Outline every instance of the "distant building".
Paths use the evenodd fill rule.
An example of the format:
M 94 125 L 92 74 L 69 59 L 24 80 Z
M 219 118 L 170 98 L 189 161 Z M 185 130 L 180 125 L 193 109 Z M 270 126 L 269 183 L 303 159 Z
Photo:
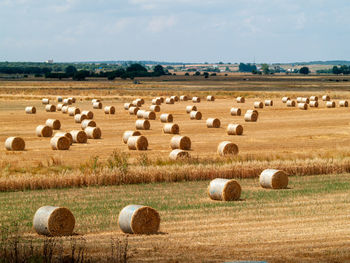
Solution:
M 53 59 L 49 59 L 45 61 L 45 63 L 52 64 L 54 62 Z

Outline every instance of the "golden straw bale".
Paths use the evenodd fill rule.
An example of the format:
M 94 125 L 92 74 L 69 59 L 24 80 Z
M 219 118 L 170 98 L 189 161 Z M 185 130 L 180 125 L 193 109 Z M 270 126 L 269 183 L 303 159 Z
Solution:
M 151 105 L 149 108 L 150 110 L 156 112 L 160 112 L 160 106 L 156 105 Z
M 237 145 L 229 141 L 223 141 L 218 145 L 218 149 L 217 150 L 219 155 L 237 155 L 239 151 Z
M 171 148 L 173 149 L 190 150 L 191 148 L 191 142 L 190 138 L 186 136 L 176 135 L 172 137 L 170 144 Z
M 315 101 L 310 101 L 309 106 L 312 107 L 318 107 L 319 105 L 318 106 L 318 101 L 314 100 Z
M 89 126 L 84 129 L 84 130 L 89 140 L 90 139 L 100 139 L 102 134 L 101 129 L 97 127 L 91 127 Z
M 263 188 L 282 189 L 287 188 L 288 184 L 288 176 L 284 171 L 272 169 L 265 169 L 260 175 L 259 180 L 260 184 Z
M 68 115 L 71 116 L 75 116 L 76 114 L 80 114 L 80 109 L 75 107 L 68 107 Z
M 170 97 L 171 98 L 175 101 L 173 102 L 178 102 L 179 101 L 179 97 L 175 95 Z
M 97 98 L 91 100 L 91 102 L 92 104 L 96 102 L 101 102 L 101 100 L 99 99 L 95 99 Z
M 58 136 L 54 135 L 56 136 L 52 137 L 50 141 L 51 147 L 54 150 L 69 150 L 71 144 L 69 139 L 65 136 Z
M 20 137 L 8 137 L 5 142 L 5 148 L 10 151 L 23 151 L 25 148 L 25 141 Z
M 335 108 L 336 106 L 335 102 L 333 101 L 327 101 L 326 103 L 326 107 L 329 108 Z
M 139 117 L 140 119 L 144 117 L 144 113 L 147 111 L 143 110 L 139 109 L 141 110 L 138 110 L 136 114 L 138 119 Z
M 328 95 L 323 95 L 322 98 L 323 101 L 330 101 L 330 96 Z
M 168 104 L 174 104 L 174 102 L 175 102 L 173 98 L 166 98 L 165 103 Z
M 83 114 L 76 114 L 74 117 L 75 123 L 80 123 L 84 120 L 87 119 L 87 116 Z
M 61 128 L 61 124 L 59 120 L 55 119 L 47 119 L 45 124 L 50 127 L 54 130 L 59 130 Z
M 81 122 L 81 127 L 83 130 L 87 127 L 96 127 L 96 122 L 92 120 L 86 119 Z
M 57 111 L 61 111 L 63 106 L 65 106 L 67 105 L 63 103 L 59 103 L 56 108 Z
M 307 103 L 308 105 L 310 101 L 309 98 L 307 98 L 303 97 L 301 100 L 302 103 Z
M 63 103 L 67 105 L 71 105 L 72 104 L 72 100 L 68 98 L 67 98 L 63 100 Z
M 43 98 L 42 100 L 42 104 L 49 104 L 49 99 L 47 98 Z
M 235 107 L 231 108 L 230 112 L 232 116 L 241 116 L 241 109 L 239 108 L 233 108 Z
M 190 106 L 186 106 L 186 113 L 188 113 L 188 114 L 192 111 L 197 111 L 197 107 L 193 105 L 188 105 Z
M 156 97 L 156 99 L 160 99 L 162 104 L 163 103 L 164 103 L 165 100 L 164 97 Z
M 73 142 L 73 138 L 71 134 L 67 132 L 58 132 L 54 134 L 54 137 L 60 137 L 64 136 L 68 138 L 69 142 L 69 143 L 71 146 Z
M 93 106 L 94 109 L 102 109 L 102 103 L 100 102 L 94 102 L 92 106 Z
M 196 103 L 200 103 L 200 98 L 198 97 L 192 97 L 192 102 Z
M 51 104 L 47 104 L 45 107 L 46 112 L 55 112 L 56 110 L 56 106 Z
M 137 115 L 137 113 L 139 110 L 139 108 L 134 106 L 133 106 L 129 108 L 129 114 L 132 115 Z
M 312 101 L 318 101 L 318 97 L 316 96 L 310 96 L 309 100 Z
M 126 144 L 130 136 L 139 136 L 142 134 L 138 131 L 125 131 L 123 135 L 123 138 L 122 139 L 125 144 Z
M 89 120 L 93 119 L 94 115 L 92 111 L 86 110 L 85 110 L 81 112 L 81 114 L 86 115 L 87 119 L 91 119 Z
M 188 96 L 184 95 L 181 95 L 180 97 L 180 101 L 188 101 Z
M 169 155 L 169 158 L 172 160 L 186 159 L 190 158 L 190 154 L 186 151 L 179 149 L 175 149 L 171 151 Z
M 297 97 L 297 101 L 296 99 L 297 103 L 301 103 L 302 101 L 302 97 Z
M 296 105 L 295 101 L 293 100 L 288 100 L 286 103 L 287 107 L 295 107 Z
M 208 100 L 206 101 L 215 101 L 215 97 L 211 95 L 208 95 L 206 99 Z
M 126 110 L 130 110 L 128 109 L 134 105 L 131 103 L 124 103 L 124 109 Z
M 28 114 L 35 114 L 36 112 L 36 108 L 33 106 L 28 106 L 25 108 L 25 112 Z
M 236 100 L 237 103 L 245 103 L 245 98 L 241 96 L 239 97 L 237 97 Z
M 68 99 L 72 101 L 72 103 L 75 103 L 76 102 L 76 98 L 74 97 L 69 97 Z
M 340 101 L 339 102 L 339 106 L 342 107 L 348 107 L 348 101 L 346 100 L 342 100 Z
M 147 150 L 148 146 L 148 141 L 146 137 L 142 135 L 138 136 L 131 136 L 129 137 L 127 143 L 129 151 L 130 150 Z
M 137 130 L 149 130 L 150 128 L 150 122 L 147 120 L 136 120 L 135 125 Z
M 206 120 L 206 124 L 208 128 L 220 128 L 221 124 L 220 120 L 216 118 L 209 118 Z
M 104 109 L 104 113 L 107 114 L 115 114 L 115 107 L 113 106 L 106 106 Z
M 288 97 L 283 97 L 282 100 L 283 103 L 285 103 L 289 100 L 291 99 Z
M 152 111 L 145 111 L 143 115 L 144 119 L 149 120 L 155 120 L 156 118 L 156 113 Z
M 72 135 L 73 141 L 75 143 L 86 143 L 88 138 L 87 137 L 87 133 L 86 135 L 85 131 L 79 130 L 73 130 L 69 133 Z
M 243 133 L 243 129 L 242 125 L 238 124 L 228 124 L 227 129 L 227 134 L 230 135 L 242 135 Z
M 308 108 L 308 104 L 306 103 L 298 103 L 298 108 L 303 110 L 307 110 Z
M 217 178 L 213 180 L 209 183 L 208 190 L 208 195 L 212 200 L 227 201 L 232 201 L 239 200 L 241 195 L 241 187 L 239 183 L 236 180 L 232 179 L 227 179 Z
M 254 108 L 263 108 L 263 102 L 257 101 L 255 102 L 254 103 Z
M 141 107 L 142 105 L 141 101 L 139 100 L 136 100 L 132 101 L 133 106 L 137 107 Z
M 256 112 L 252 111 L 247 111 L 244 116 L 244 120 L 247 122 L 256 122 L 258 118 L 258 114 Z
M 190 114 L 190 119 L 195 120 L 200 120 L 202 119 L 202 115 L 201 112 L 197 111 L 191 111 Z
M 179 125 L 177 124 L 171 123 L 168 123 L 164 124 L 163 128 L 163 132 L 165 133 L 172 134 L 179 134 Z
M 61 112 L 64 114 L 68 113 L 68 110 L 69 106 L 62 106 Z
M 155 98 L 153 99 L 152 100 L 152 104 L 155 105 L 161 105 L 161 100 L 159 98 Z
M 273 106 L 273 101 L 271 100 L 265 100 L 264 102 L 265 106 Z
M 40 125 L 36 127 L 36 135 L 39 137 L 51 137 L 53 133 L 53 129 L 50 127 L 46 125 Z
M 172 114 L 171 114 L 164 113 L 160 115 L 160 118 L 161 122 L 165 123 L 168 122 L 173 122 L 173 118 Z

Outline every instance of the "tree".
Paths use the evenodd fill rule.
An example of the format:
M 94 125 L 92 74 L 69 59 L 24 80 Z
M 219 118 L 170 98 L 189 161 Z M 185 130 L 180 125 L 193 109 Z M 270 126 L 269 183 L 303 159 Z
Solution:
M 165 75 L 165 72 L 163 66 L 159 65 L 156 65 L 153 70 L 155 74 L 160 75 Z
M 198 72 L 197 70 L 194 74 L 195 76 L 199 76 L 200 74 L 199 70 Z
M 302 67 L 301 69 L 300 67 L 299 73 L 302 74 L 306 75 L 310 73 L 310 71 L 308 67 Z
M 127 67 L 126 71 L 129 72 L 147 72 L 147 69 L 143 66 L 141 64 L 135 63 L 136 64 L 131 64 L 131 65 Z
M 209 77 L 209 73 L 208 72 L 204 72 L 203 74 L 205 78 L 208 78 Z
M 270 70 L 269 69 L 269 65 L 267 64 L 262 64 L 261 67 L 262 70 L 265 75 L 269 74 Z
M 185 76 L 189 76 L 189 73 L 187 72 L 186 71 Z
M 65 73 L 66 73 L 68 77 L 73 77 L 74 75 L 77 71 L 77 70 L 74 66 L 70 65 L 65 68 Z

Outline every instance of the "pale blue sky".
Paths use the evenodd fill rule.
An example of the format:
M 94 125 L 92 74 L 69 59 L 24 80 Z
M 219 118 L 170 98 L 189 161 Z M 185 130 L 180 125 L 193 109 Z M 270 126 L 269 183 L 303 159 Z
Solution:
M 180 62 L 253 62 L 255 56 L 256 62 L 286 62 L 320 60 L 350 60 L 350 1 L 346 0 L 193 0 L 114 0 L 0 0 L 0 61 L 42 61 L 52 58 L 56 61 L 123 60 L 150 60 Z

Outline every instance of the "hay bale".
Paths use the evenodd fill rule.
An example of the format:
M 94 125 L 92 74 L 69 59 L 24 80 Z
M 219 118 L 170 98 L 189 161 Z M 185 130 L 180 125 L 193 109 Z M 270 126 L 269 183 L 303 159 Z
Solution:
M 227 134 L 230 135 L 242 135 L 243 133 L 243 126 L 239 124 L 228 124 L 227 129 Z
M 51 137 L 53 133 L 53 129 L 50 127 L 46 125 L 40 125 L 36 127 L 36 135 L 39 137 Z
M 335 108 L 336 105 L 334 101 L 327 101 L 326 103 L 326 107 L 329 108 Z
M 59 130 L 61 128 L 61 124 L 59 120 L 55 119 L 47 119 L 45 124 L 50 127 L 54 130 Z
M 312 101 L 318 101 L 318 97 L 316 96 L 310 96 L 309 100 Z
M 167 123 L 165 124 L 164 124 L 163 128 L 163 132 L 169 134 L 179 134 L 179 128 L 178 124 L 171 123 Z
M 147 120 L 136 120 L 135 125 L 137 130 L 149 130 L 150 128 L 150 122 Z
M 124 109 L 126 110 L 130 110 L 128 109 L 134 105 L 131 103 L 124 103 Z
M 102 134 L 101 129 L 97 127 L 89 127 L 89 126 L 84 129 L 84 130 L 89 140 L 90 139 L 100 139 Z
M 231 108 L 230 112 L 232 116 L 241 116 L 241 109 L 239 108 L 233 108 L 235 107 Z
M 264 104 L 263 106 L 263 102 L 257 101 L 255 101 L 254 104 L 254 108 L 263 108 Z
M 127 141 L 128 149 L 131 150 L 147 150 L 148 146 L 148 141 L 146 137 L 142 135 L 138 135 L 140 136 L 130 136 Z
M 296 99 L 297 103 L 301 103 L 302 101 L 302 97 L 297 97 L 297 101 Z
M 68 100 L 71 100 L 72 103 L 75 103 L 76 102 L 76 98 L 74 97 L 69 97 Z
M 133 106 L 129 108 L 129 114 L 132 115 L 137 115 L 137 113 L 139 110 L 139 108 L 134 106 Z
M 200 98 L 198 97 L 193 97 L 192 100 L 192 102 L 196 103 L 200 103 Z
M 301 100 L 302 103 L 306 103 L 309 104 L 310 102 L 309 98 L 305 98 L 304 96 Z
M 81 124 L 81 128 L 84 129 L 87 127 L 96 127 L 96 122 L 92 120 L 86 119 L 82 121 Z
M 57 97 L 57 102 L 63 102 L 63 98 L 60 96 Z
M 220 128 L 221 124 L 220 120 L 216 118 L 208 118 L 206 121 L 207 128 Z
M 237 145 L 229 141 L 223 141 L 218 145 L 218 149 L 217 150 L 219 155 L 237 155 L 239 151 Z
M 255 115 L 259 115 L 258 111 L 254 109 L 250 109 L 246 111 L 246 113 L 250 113 L 251 112 L 257 114 Z
M 190 158 L 190 154 L 186 151 L 179 149 L 175 149 L 170 152 L 169 157 L 171 160 L 186 159 Z
M 171 114 L 163 113 L 165 114 L 161 114 L 160 117 L 161 122 L 165 123 L 169 122 L 173 122 L 173 118 L 172 114 Z
M 78 114 L 74 115 L 75 124 L 76 123 L 80 123 L 84 120 L 87 119 L 87 116 L 83 114 Z
M 181 95 L 180 97 L 180 101 L 188 101 L 188 96 L 184 95 Z
M 149 120 L 155 120 L 156 118 L 156 113 L 152 111 L 145 111 L 143 115 L 144 119 Z
M 245 103 L 245 98 L 241 96 L 239 97 L 237 97 L 236 100 L 237 103 Z
M 47 104 L 45 107 L 46 112 L 55 112 L 56 110 L 56 106 L 51 104 Z
M 202 115 L 201 112 L 197 111 L 191 111 L 190 114 L 190 119 L 195 120 L 200 120 L 202 119 Z
M 141 103 L 141 107 L 145 102 L 143 98 L 139 98 L 135 100 L 138 101 Z
M 288 97 L 283 97 L 282 100 L 283 103 L 285 103 L 289 100 L 291 99 Z
M 92 111 L 86 110 L 85 110 L 81 112 L 81 114 L 86 115 L 87 119 L 93 119 L 94 115 Z
M 142 105 L 141 100 L 135 100 L 131 102 L 133 103 L 132 104 L 136 107 L 141 107 Z
M 260 184 L 263 188 L 282 189 L 287 188 L 288 182 L 288 176 L 284 171 L 272 169 L 265 169 L 260 175 L 259 180 Z
M 161 105 L 161 100 L 159 98 L 156 98 L 152 99 L 152 103 L 151 101 L 152 105 Z
M 190 150 L 191 148 L 191 141 L 189 137 L 185 136 L 184 136 L 177 135 L 173 136 L 170 142 L 170 145 L 172 149 Z
M 68 111 L 69 106 L 62 106 L 61 111 L 63 114 L 66 114 Z
M 307 110 L 308 108 L 308 104 L 306 103 L 298 103 L 298 108 L 303 110 Z
M 75 116 L 76 114 L 80 114 L 80 109 L 75 107 L 68 107 L 68 115 L 71 116 Z
M 60 136 L 54 135 L 56 136 L 52 137 L 50 141 L 51 147 L 54 150 L 69 150 L 71 143 L 69 139 L 65 136 Z
M 58 132 L 54 134 L 55 138 L 57 135 L 57 137 L 61 137 L 64 136 L 68 138 L 69 142 L 69 143 L 71 146 L 73 142 L 73 138 L 71 134 L 67 132 Z
M 264 102 L 265 106 L 273 106 L 273 101 L 271 100 L 265 100 Z
M 63 106 L 67 106 L 65 105 L 67 104 L 59 103 L 56 108 L 57 111 L 61 111 Z
M 115 114 L 115 107 L 113 106 L 106 106 L 104 109 L 104 113 L 107 114 Z
M 73 103 L 71 99 L 67 98 L 63 100 L 63 103 L 67 105 L 71 105 Z
M 88 138 L 87 137 L 87 133 L 86 135 L 85 131 L 79 130 L 73 130 L 69 133 L 72 135 L 73 141 L 75 143 L 86 143 Z
M 151 105 L 149 108 L 150 110 L 156 112 L 160 112 L 160 106 L 156 105 Z
M 193 105 L 188 105 L 190 106 L 186 106 L 186 113 L 188 113 L 188 114 L 192 111 L 197 111 L 197 107 Z
M 47 98 L 43 98 L 42 100 L 42 104 L 49 104 L 49 99 Z
M 172 98 L 166 98 L 165 103 L 168 104 L 174 104 L 174 99 Z
M 70 210 L 66 208 L 62 207 L 48 206 L 43 206 L 38 209 L 35 214 L 33 220 L 33 227 L 37 233 L 41 235 L 52 236 L 63 236 L 72 235 L 74 228 L 75 224 L 75 220 L 74 216 Z
M 126 144 L 129 138 L 129 137 L 134 136 L 139 136 L 142 134 L 138 131 L 125 131 L 123 135 L 123 138 L 122 139 L 125 144 Z
M 156 97 L 156 99 L 160 99 L 161 103 L 164 103 L 164 98 L 162 97 Z
M 147 111 L 143 110 L 138 110 L 136 116 L 137 114 L 137 118 L 142 119 L 144 115 L 144 113 Z
M 133 234 L 154 234 L 158 232 L 160 224 L 160 218 L 159 214 L 156 210 L 152 208 L 147 206 L 137 205 L 128 205 L 122 209 L 119 215 L 118 222 L 120 228 L 124 233 Z
M 91 102 L 92 104 L 96 102 L 101 102 L 101 100 L 99 99 L 95 99 L 97 98 L 91 100 Z
M 208 101 L 215 101 L 215 97 L 211 95 L 208 95 L 206 99 Z
M 102 103 L 100 102 L 94 102 L 92 105 L 94 109 L 102 109 Z
M 323 101 L 330 101 L 330 96 L 328 95 L 323 95 L 322 98 Z
M 312 107 L 318 107 L 319 106 L 318 101 L 317 101 L 313 100 L 315 101 L 310 101 L 309 106 Z
M 296 104 L 294 100 L 288 100 L 286 103 L 287 107 L 295 107 Z
M 176 96 L 172 96 L 169 98 L 171 98 L 175 101 L 173 102 L 178 102 L 179 101 L 179 97 L 175 95 Z
M 5 142 L 5 147 L 7 150 L 14 151 L 23 151 L 25 148 L 25 141 L 20 137 L 8 137 Z
M 226 201 L 232 201 L 239 200 L 241 195 L 241 187 L 239 183 L 236 180 L 232 179 L 227 179 L 217 178 L 213 180 L 209 183 L 208 189 L 208 193 L 209 197 L 213 200 Z
M 25 108 L 25 112 L 28 114 L 35 114 L 36 112 L 36 107 L 32 106 L 28 106 Z
M 256 112 L 252 111 L 247 111 L 244 116 L 244 120 L 247 122 L 256 122 L 258 118 L 258 114 Z
M 342 107 L 348 107 L 348 101 L 346 100 L 342 100 L 340 101 L 339 102 L 339 106 Z

